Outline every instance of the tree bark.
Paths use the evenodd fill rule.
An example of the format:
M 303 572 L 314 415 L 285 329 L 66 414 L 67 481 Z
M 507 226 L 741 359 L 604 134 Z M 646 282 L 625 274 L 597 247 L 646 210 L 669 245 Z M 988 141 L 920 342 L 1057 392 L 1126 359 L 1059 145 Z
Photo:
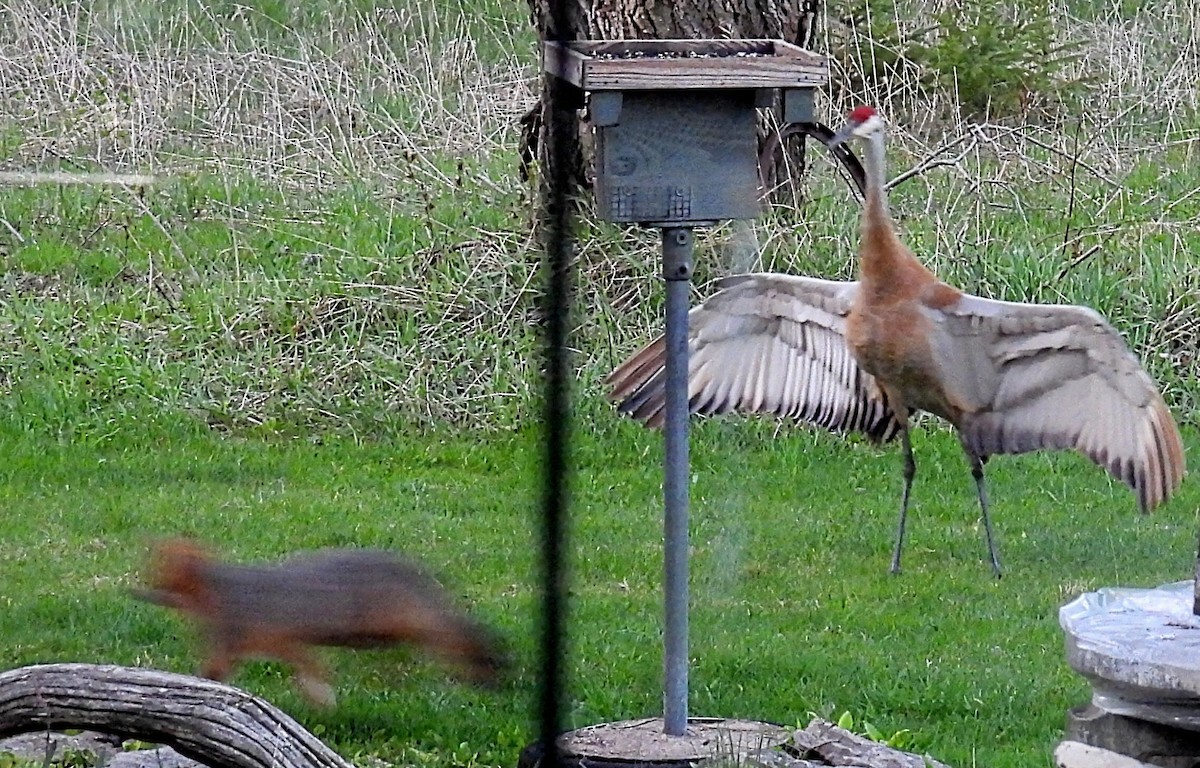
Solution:
M 684 39 L 713 38 L 719 39 L 760 38 L 780 39 L 810 49 L 815 39 L 820 0 L 574 0 L 566 3 L 565 14 L 569 27 L 561 37 L 575 40 L 680 38 Z M 551 0 L 528 0 L 541 40 L 555 37 L 550 8 Z
M 23 667 L 0 674 L 0 738 L 42 730 L 87 729 L 170 746 L 180 753 L 214 768 L 353 768 L 350 764 L 290 717 L 262 699 L 235 688 L 209 680 L 167 672 L 109 665 L 62 663 Z

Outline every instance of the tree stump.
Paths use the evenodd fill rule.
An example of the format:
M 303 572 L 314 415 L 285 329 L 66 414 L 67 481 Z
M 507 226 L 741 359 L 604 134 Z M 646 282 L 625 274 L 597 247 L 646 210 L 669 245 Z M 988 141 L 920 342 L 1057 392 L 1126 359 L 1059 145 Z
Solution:
M 0 738 L 43 730 L 86 729 L 170 746 L 180 753 L 214 768 L 353 768 L 350 764 L 284 712 L 264 700 L 227 685 L 187 675 L 111 665 L 60 663 L 24 667 L 0 673 Z

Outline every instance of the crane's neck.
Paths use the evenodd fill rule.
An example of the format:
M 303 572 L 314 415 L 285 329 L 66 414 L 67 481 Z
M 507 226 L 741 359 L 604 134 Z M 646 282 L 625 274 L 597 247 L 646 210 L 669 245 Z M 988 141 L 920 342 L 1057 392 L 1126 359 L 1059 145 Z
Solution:
M 866 142 L 865 161 L 866 185 L 866 197 L 864 215 L 864 227 L 868 222 L 869 218 L 873 224 L 888 227 L 892 224 L 887 200 L 885 170 L 885 146 L 884 131 L 876 131 Z
M 859 271 L 865 294 L 875 296 L 877 301 L 887 296 L 907 296 L 918 290 L 920 285 L 936 281 L 935 276 L 920 264 L 900 240 L 895 230 L 888 206 L 884 170 L 885 133 L 881 129 L 870 136 L 865 143 L 866 199 L 861 221 L 861 239 L 859 253 Z

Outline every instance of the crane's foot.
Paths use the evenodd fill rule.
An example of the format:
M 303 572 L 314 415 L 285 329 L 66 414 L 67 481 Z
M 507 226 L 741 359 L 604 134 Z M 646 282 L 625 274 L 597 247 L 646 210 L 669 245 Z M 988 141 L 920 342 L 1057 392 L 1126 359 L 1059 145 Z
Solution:
M 997 553 L 994 546 L 994 543 L 990 534 L 990 527 L 989 525 L 988 548 L 992 571 L 995 578 L 998 579 L 1002 578 L 1002 570 Z
M 901 561 L 905 530 L 906 508 L 902 508 L 896 539 L 891 560 L 890 571 L 891 575 L 898 575 L 901 571 Z M 908 492 L 907 487 L 904 494 L 907 499 Z
M 992 571 L 996 579 L 1002 578 L 1002 570 L 996 550 L 990 526 L 986 517 L 984 518 L 987 534 L 986 538 L 991 566 Z

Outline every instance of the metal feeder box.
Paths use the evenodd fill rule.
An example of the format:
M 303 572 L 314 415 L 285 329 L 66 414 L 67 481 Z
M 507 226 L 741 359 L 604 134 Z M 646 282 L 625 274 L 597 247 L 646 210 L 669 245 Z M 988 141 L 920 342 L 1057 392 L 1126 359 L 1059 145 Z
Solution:
M 678 226 L 757 217 L 760 212 L 756 108 L 773 106 L 778 90 L 783 90 L 783 123 L 812 121 L 815 89 L 829 81 L 826 59 L 786 42 L 774 40 L 629 40 L 545 43 L 544 70 L 569 82 L 587 95 L 587 119 L 595 130 L 595 198 L 599 214 L 608 221 Z

